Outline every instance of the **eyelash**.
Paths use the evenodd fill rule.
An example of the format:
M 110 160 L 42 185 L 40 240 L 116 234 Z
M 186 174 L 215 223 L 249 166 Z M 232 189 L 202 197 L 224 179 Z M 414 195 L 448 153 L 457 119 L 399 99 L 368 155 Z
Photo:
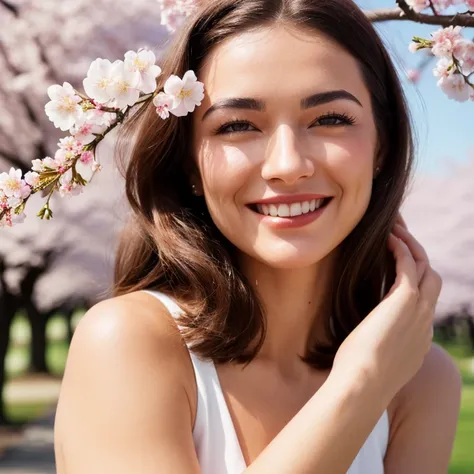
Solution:
M 320 117 L 314 122 L 310 125 L 312 126 L 318 121 L 330 118 L 333 119 L 335 118 L 342 121 L 344 123 L 329 125 L 325 126 L 334 126 L 353 125 L 356 121 L 355 117 L 348 115 L 344 113 L 339 113 L 333 112 L 331 113 L 325 114 Z M 214 130 L 214 134 L 218 135 L 219 134 L 234 134 L 243 133 L 254 130 L 232 131 L 225 132 L 224 130 L 228 127 L 232 125 L 241 124 L 246 124 L 255 128 L 257 128 L 250 121 L 246 120 L 231 120 L 221 125 Z

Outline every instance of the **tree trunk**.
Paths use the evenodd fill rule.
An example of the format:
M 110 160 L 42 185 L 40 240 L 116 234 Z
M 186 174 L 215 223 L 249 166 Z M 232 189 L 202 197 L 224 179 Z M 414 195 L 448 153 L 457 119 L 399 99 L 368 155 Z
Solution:
M 6 356 L 9 346 L 9 338 L 11 325 L 17 309 L 16 300 L 14 296 L 4 289 L 0 295 L 0 425 L 4 425 L 10 423 L 6 414 L 4 396 L 4 388 L 6 380 L 6 365 L 5 367 Z
M 49 372 L 46 361 L 46 349 L 47 345 L 46 334 L 46 324 L 47 320 L 43 314 L 39 312 L 34 304 L 28 304 L 27 310 L 28 318 L 30 323 L 31 331 L 30 359 L 29 370 L 32 373 L 44 373 L 49 374 Z

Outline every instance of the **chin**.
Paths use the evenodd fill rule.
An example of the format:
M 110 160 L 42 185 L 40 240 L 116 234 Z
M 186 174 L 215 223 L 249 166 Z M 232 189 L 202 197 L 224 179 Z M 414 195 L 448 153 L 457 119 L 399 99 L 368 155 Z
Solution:
M 293 269 L 306 268 L 317 264 L 326 258 L 330 254 L 332 249 L 318 249 L 314 247 L 305 249 L 300 246 L 297 248 L 289 244 L 285 245 L 279 245 L 274 247 L 270 245 L 263 249 L 255 249 L 249 256 L 272 268 L 283 269 Z

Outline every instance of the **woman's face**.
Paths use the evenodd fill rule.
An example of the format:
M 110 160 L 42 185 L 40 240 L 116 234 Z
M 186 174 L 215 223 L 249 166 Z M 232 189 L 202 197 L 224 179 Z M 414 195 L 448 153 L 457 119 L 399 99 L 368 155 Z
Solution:
M 360 220 L 367 209 L 371 195 L 377 137 L 369 93 L 355 59 L 333 41 L 320 34 L 302 32 L 280 26 L 246 33 L 228 40 L 214 49 L 197 76 L 205 84 L 206 98 L 193 114 L 193 151 L 200 174 L 197 181 L 204 194 L 212 219 L 223 235 L 245 254 L 274 268 L 298 268 L 316 263 L 331 253 L 348 235 Z

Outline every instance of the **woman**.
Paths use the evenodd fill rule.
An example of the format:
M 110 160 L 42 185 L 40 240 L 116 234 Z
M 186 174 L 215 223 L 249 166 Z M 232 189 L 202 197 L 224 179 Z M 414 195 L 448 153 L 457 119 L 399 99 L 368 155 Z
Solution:
M 57 412 L 55 436 L 58 474 L 127 473 L 219 474 L 258 473 L 445 474 L 456 429 L 461 386 L 460 376 L 447 354 L 431 343 L 433 314 L 441 284 L 423 249 L 397 216 L 410 175 L 413 151 L 409 117 L 395 70 L 378 36 L 361 11 L 349 0 L 218 0 L 197 12 L 170 49 L 163 68 L 163 77 L 192 69 L 205 85 L 206 95 L 201 106 L 188 117 L 160 122 L 153 107 L 134 117 L 124 138 L 136 139 L 126 175 L 127 195 L 136 216 L 121 240 L 116 267 L 116 297 L 98 304 L 81 320 L 72 342 Z

